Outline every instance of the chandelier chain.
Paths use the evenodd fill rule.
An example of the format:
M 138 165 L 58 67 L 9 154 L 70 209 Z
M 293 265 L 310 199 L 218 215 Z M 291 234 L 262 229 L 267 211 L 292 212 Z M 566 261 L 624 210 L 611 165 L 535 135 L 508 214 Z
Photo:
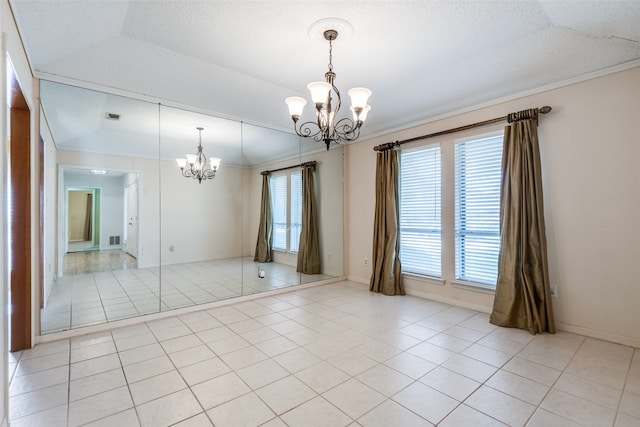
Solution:
M 330 37 L 329 42 L 329 61 L 328 68 L 331 73 L 333 71 L 332 56 L 332 40 Z

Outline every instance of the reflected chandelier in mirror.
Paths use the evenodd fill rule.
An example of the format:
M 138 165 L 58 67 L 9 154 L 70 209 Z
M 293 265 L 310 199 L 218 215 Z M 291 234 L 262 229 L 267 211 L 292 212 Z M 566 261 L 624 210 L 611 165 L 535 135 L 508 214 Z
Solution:
M 199 184 L 204 180 L 216 178 L 215 177 L 221 163 L 221 159 L 217 157 L 213 157 L 209 159 L 210 165 L 207 164 L 207 158 L 203 152 L 202 137 L 202 133 L 203 127 L 197 127 L 199 134 L 199 141 L 196 154 L 186 154 L 186 158 L 178 158 L 176 161 L 183 177 L 197 179 Z M 187 163 L 189 166 L 187 169 Z

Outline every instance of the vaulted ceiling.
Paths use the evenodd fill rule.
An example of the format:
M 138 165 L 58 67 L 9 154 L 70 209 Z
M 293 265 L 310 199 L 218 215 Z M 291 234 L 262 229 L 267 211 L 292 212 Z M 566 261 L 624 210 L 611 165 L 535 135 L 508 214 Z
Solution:
M 37 77 L 103 88 L 111 88 L 166 101 L 216 115 L 289 132 L 293 126 L 283 99 L 294 94 L 308 98 L 306 83 L 322 79 L 328 64 L 328 44 L 309 28 L 320 19 L 336 17 L 348 21 L 332 50 L 336 84 L 346 98 L 347 89 L 362 85 L 374 91 L 369 103 L 373 106 L 363 130 L 364 135 L 380 134 L 438 116 L 606 69 L 640 61 L 640 1 L 626 1 L 302 1 L 193 1 L 9 0 L 33 70 Z M 302 118 L 312 118 L 310 105 Z

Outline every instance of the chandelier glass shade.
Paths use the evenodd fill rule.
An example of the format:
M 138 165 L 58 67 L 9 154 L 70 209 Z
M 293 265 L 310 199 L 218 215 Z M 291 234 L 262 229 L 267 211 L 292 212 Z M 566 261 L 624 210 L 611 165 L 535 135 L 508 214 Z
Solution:
M 286 98 L 285 102 L 289 108 L 289 112 L 293 121 L 296 134 L 302 137 L 311 137 L 318 142 L 323 141 L 326 145 L 328 150 L 331 142 L 339 143 L 356 140 L 359 136 L 361 127 L 365 120 L 371 108 L 367 102 L 372 93 L 368 88 L 357 87 L 348 91 L 351 101 L 350 109 L 353 117 L 346 117 L 336 121 L 336 116 L 341 106 L 341 98 L 340 93 L 334 83 L 336 75 L 333 71 L 332 56 L 332 43 L 338 36 L 338 31 L 330 29 L 323 32 L 325 39 L 329 41 L 329 69 L 325 76 L 326 81 L 312 82 L 307 85 L 316 109 L 316 122 L 310 121 L 297 125 L 307 101 L 303 98 L 295 96 Z
M 202 139 L 201 135 L 203 128 L 201 127 L 197 127 L 199 134 L 199 141 L 196 154 L 186 154 L 186 158 L 175 159 L 181 172 L 184 177 L 196 179 L 200 184 L 203 180 L 215 178 L 216 172 L 219 170 L 221 159 L 216 157 L 212 157 L 207 162 L 207 158 L 203 152 Z

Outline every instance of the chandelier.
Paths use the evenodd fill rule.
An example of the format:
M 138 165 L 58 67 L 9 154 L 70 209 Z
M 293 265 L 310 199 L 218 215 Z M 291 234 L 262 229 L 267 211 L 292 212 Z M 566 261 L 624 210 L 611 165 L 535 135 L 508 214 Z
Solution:
M 335 123 L 335 118 L 341 106 L 341 100 L 340 93 L 334 83 L 336 75 L 333 70 L 332 57 L 332 42 L 338 38 L 338 30 L 328 29 L 322 34 L 329 43 L 329 59 L 328 70 L 325 74 L 325 82 L 312 82 L 307 85 L 316 108 L 317 122 L 310 121 L 297 125 L 307 101 L 301 97 L 292 97 L 286 98 L 285 102 L 288 106 L 296 134 L 302 137 L 313 137 L 315 141 L 324 141 L 328 150 L 331 142 L 340 143 L 344 141 L 353 141 L 359 137 L 360 129 L 371 107 L 366 103 L 372 92 L 368 89 L 361 87 L 353 88 L 347 92 L 351 99 L 351 109 L 353 118 L 345 117 Z M 335 105 L 334 107 L 332 91 L 335 95 Z
M 197 179 L 200 184 L 204 180 L 214 178 L 219 168 L 221 160 L 220 158 L 213 157 L 209 159 L 209 165 L 207 162 L 207 158 L 203 152 L 202 139 L 201 134 L 204 127 L 197 127 L 199 134 L 199 141 L 196 154 L 186 154 L 186 158 L 180 158 L 176 160 L 183 177 Z

